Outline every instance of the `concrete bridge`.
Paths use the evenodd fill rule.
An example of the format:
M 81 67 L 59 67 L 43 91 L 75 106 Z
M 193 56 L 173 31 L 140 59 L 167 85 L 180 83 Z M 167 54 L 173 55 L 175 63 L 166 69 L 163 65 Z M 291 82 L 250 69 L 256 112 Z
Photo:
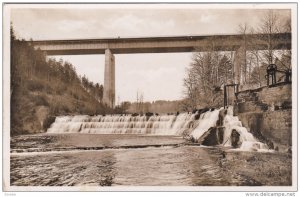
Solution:
M 278 50 L 291 49 L 291 33 L 279 33 L 277 34 L 226 35 L 191 36 L 163 37 L 126 38 L 91 39 L 63 40 L 49 40 L 31 41 L 35 48 L 43 51 L 48 55 L 72 55 L 95 54 L 105 54 L 104 90 L 104 95 L 103 99 L 104 103 L 113 108 L 115 104 L 115 61 L 114 54 L 147 53 L 159 53 L 209 51 L 235 51 L 234 70 L 236 83 L 239 83 L 240 73 L 240 68 L 243 63 L 243 57 L 246 50 L 269 50 L 267 49 Z

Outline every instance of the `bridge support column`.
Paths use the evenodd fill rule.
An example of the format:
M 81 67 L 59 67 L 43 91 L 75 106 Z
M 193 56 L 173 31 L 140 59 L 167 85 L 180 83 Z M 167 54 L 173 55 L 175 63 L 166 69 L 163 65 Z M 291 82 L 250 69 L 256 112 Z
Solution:
M 112 108 L 114 108 L 115 104 L 115 58 L 110 49 L 106 49 L 105 52 L 105 62 L 104 81 L 104 89 L 103 100 L 104 104 Z
M 241 79 L 241 69 L 245 62 L 245 49 L 242 45 L 240 48 L 235 51 L 234 64 L 234 82 L 235 84 L 239 84 L 239 85 L 243 84 L 243 81 Z

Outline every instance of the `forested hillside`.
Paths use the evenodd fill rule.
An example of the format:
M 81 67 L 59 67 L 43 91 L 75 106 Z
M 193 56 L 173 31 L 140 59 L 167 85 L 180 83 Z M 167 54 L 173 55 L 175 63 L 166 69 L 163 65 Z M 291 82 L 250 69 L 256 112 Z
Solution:
M 76 72 L 75 68 L 70 63 L 51 59 L 48 60 L 43 52 L 38 50 L 34 50 L 30 43 L 23 40 L 16 39 L 13 29 L 11 29 L 11 118 L 11 135 L 29 133 L 34 133 L 44 131 L 54 120 L 54 116 L 78 114 L 101 114 L 113 112 L 112 110 L 103 106 L 101 103 L 103 94 L 103 86 L 98 84 L 94 84 L 88 80 L 85 76 L 81 78 Z

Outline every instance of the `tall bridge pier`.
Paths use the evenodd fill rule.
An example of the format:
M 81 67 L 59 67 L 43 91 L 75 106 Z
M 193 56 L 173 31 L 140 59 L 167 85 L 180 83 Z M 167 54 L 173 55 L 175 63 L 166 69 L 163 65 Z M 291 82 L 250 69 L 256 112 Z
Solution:
M 51 40 L 27 41 L 36 48 L 44 52 L 48 55 L 73 55 L 96 54 L 105 54 L 104 88 L 103 100 L 106 105 L 113 108 L 115 105 L 115 59 L 114 54 L 147 53 L 161 53 L 184 52 L 226 51 L 235 51 L 234 68 L 234 82 L 240 85 L 241 66 L 244 62 L 245 51 L 250 50 L 268 50 L 270 46 L 269 45 L 268 40 L 272 40 L 272 50 L 291 49 L 291 33 L 278 33 L 274 34 L 229 35 L 186 36 L 166 37 L 123 38 L 93 39 L 60 40 Z M 246 38 L 252 41 L 245 46 Z
M 115 106 L 115 58 L 110 49 L 106 49 L 105 52 L 105 62 L 104 81 L 104 89 L 103 100 L 106 105 L 112 108 Z

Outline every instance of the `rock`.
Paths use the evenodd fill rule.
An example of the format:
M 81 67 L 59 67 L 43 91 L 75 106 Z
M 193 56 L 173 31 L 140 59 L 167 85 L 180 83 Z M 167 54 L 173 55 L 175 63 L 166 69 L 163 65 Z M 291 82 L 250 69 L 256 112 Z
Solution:
M 214 146 L 219 144 L 217 138 L 217 129 L 215 127 L 211 127 L 206 133 L 204 133 L 198 141 L 200 143 L 203 145 L 208 146 Z
M 268 139 L 266 143 L 269 149 L 274 149 L 274 143 L 271 141 L 269 140 Z
M 225 151 L 222 151 L 221 154 L 223 159 L 227 158 L 226 157 Z
M 154 113 L 148 112 L 145 113 L 146 118 L 147 122 L 150 118 L 150 117 L 154 115 Z
M 191 141 L 193 143 L 197 143 L 197 140 L 192 136 L 190 136 L 189 141 Z
M 231 144 L 233 148 L 238 148 L 240 145 L 239 140 L 240 142 L 240 134 L 234 129 L 233 128 L 231 135 Z
M 196 114 L 195 116 L 195 120 L 199 120 L 201 114 Z
M 210 110 L 209 108 L 204 108 L 197 111 L 199 112 L 197 113 L 201 114 L 206 112 Z
M 223 140 L 224 130 L 224 128 L 220 127 L 211 127 L 208 131 L 204 133 L 200 139 L 197 141 L 203 145 L 209 146 L 213 146 L 217 145 L 222 144 Z
M 153 116 L 154 114 L 155 113 L 147 112 L 144 114 L 147 116 Z

